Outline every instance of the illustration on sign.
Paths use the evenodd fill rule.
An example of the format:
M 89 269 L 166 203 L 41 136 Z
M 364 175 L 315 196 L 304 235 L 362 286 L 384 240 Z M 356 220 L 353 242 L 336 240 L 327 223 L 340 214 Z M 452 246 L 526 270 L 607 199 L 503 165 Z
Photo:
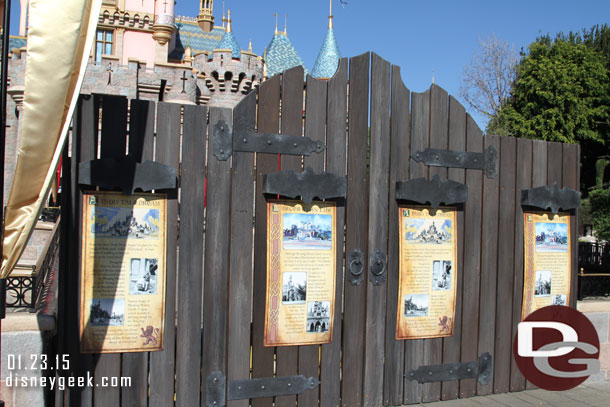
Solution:
M 536 310 L 549 305 L 568 305 L 570 300 L 571 272 L 570 216 L 566 213 L 555 214 L 543 212 L 525 212 L 524 217 L 524 292 L 523 297 L 522 320 Z
M 327 202 L 314 202 L 310 204 L 286 201 L 268 201 L 267 254 L 267 292 L 264 346 L 277 346 L 330 343 L 332 339 L 335 292 L 336 258 L 335 204 Z
M 455 309 L 457 274 L 457 240 L 454 235 L 457 229 L 455 208 L 434 209 L 421 206 L 399 207 L 400 230 L 399 297 L 397 313 L 397 322 L 396 339 L 407 339 L 441 337 L 452 335 Z
M 166 249 L 165 234 L 166 199 L 164 195 L 156 194 L 123 195 L 115 193 L 98 192 L 84 195 L 83 207 L 82 261 L 81 308 L 80 319 L 81 351 L 87 353 L 150 351 L 163 349 L 164 306 L 165 292 L 165 253 Z

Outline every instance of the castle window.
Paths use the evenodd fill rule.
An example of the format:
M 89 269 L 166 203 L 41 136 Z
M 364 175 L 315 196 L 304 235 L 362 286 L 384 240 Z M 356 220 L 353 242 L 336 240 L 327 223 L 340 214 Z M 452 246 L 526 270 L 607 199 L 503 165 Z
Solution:
M 113 55 L 113 30 L 98 29 L 96 33 L 95 58 L 95 62 L 101 62 L 102 55 Z

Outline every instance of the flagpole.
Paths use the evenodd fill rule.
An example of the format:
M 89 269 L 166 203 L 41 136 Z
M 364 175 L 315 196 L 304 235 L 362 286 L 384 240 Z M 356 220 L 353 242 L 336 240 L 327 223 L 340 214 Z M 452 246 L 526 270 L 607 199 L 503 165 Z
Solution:
M 4 178 L 6 123 L 7 101 L 6 102 L 7 92 L 8 63 L 10 28 L 10 18 L 11 0 L 5 0 L 3 20 L 2 43 L 2 51 L 0 73 L 0 117 L 0 168 L 2 168 L 3 175 L 0 180 L 0 202 L 2 205 L 2 212 L 0 213 L 2 226 L 0 230 L 0 259 L 2 256 L 2 244 L 1 244 L 4 228 Z M 0 279 L 0 333 L 1 331 L 1 321 L 5 318 L 6 306 L 6 279 Z M 4 407 L 4 401 L 0 400 L 0 407 Z M 1 336 L 0 338 L 0 355 L 1 353 Z M 1 370 L 0 371 L 0 380 L 2 379 Z

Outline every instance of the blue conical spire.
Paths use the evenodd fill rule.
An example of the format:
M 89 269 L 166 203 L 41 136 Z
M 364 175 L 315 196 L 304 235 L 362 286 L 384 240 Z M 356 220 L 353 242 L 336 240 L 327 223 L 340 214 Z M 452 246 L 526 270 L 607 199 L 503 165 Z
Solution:
M 241 49 L 235 37 L 232 32 L 230 15 L 230 11 L 229 9 L 227 19 L 227 28 L 225 33 L 221 40 L 216 47 L 216 49 L 228 49 L 232 51 L 232 58 L 240 58 L 241 54 Z
M 330 2 L 331 6 L 329 18 L 328 30 L 321 49 L 318 55 L 312 71 L 312 76 L 316 78 L 331 78 L 335 73 L 339 64 L 340 54 L 339 49 L 335 37 L 333 27 L 332 4 L 332 0 Z
M 283 33 L 278 31 L 276 21 L 276 27 L 274 35 L 271 41 L 265 50 L 264 54 L 264 58 L 266 65 L 266 76 L 270 78 L 273 76 L 296 66 L 302 66 L 306 75 L 309 73 L 302 59 L 297 52 L 288 37 L 286 30 Z

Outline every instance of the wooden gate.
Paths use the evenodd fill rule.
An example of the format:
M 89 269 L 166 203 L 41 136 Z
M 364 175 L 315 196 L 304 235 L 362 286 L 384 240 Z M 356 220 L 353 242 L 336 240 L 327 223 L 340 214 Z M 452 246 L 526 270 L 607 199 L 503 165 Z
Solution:
M 55 392 L 56 405 L 83 406 L 206 406 L 206 385 L 213 372 L 220 372 L 226 381 L 299 375 L 318 379 L 321 385 L 302 394 L 226 401 L 230 406 L 317 406 L 372 406 L 409 404 L 523 390 L 529 385 L 516 367 L 511 351 L 512 339 L 521 316 L 523 285 L 523 215 L 519 190 L 552 184 L 579 189 L 579 146 L 485 135 L 457 100 L 435 85 L 423 93 L 412 93 L 403 85 L 399 68 L 370 53 L 340 62 L 337 74 L 326 82 L 304 77 L 302 68 L 294 68 L 265 82 L 232 110 L 124 99 L 119 96 L 83 96 L 75 119 L 71 150 L 71 165 L 64 165 L 59 324 L 56 352 L 69 355 L 72 376 L 93 376 L 96 385 L 105 377 L 131 377 L 131 387 L 75 387 Z M 78 307 L 82 192 L 88 188 L 78 185 L 80 163 L 97 158 L 118 157 L 127 153 L 138 161 L 153 160 L 179 169 L 179 187 L 168 199 L 167 268 L 164 351 L 89 355 L 79 354 Z M 266 198 L 262 191 L 263 175 L 290 169 L 300 171 L 305 167 L 347 177 L 347 194 L 337 207 L 338 234 L 334 336 L 330 345 L 263 347 L 266 279 Z M 395 182 L 436 175 L 468 185 L 468 200 L 458 212 L 458 287 L 454 335 L 439 339 L 395 340 L 398 287 L 398 209 L 395 197 Z M 213 129 L 220 120 L 233 124 L 233 133 L 254 129 L 258 132 L 306 137 L 326 144 L 324 153 L 301 156 L 233 151 L 230 160 L 219 160 Z M 473 361 L 486 351 L 492 355 L 493 380 L 484 385 L 470 379 L 421 384 L 404 378 L 405 373 L 421 366 Z M 431 148 L 481 153 L 492 145 L 497 151 L 497 175 L 490 179 L 481 170 L 426 166 L 409 157 L 414 152 Z M 364 280 L 357 286 L 347 280 L 346 255 L 356 248 L 364 254 Z M 387 278 L 380 286 L 370 282 L 369 257 L 376 249 L 387 255 Z M 571 240 L 575 243 L 576 219 L 574 215 Z M 207 178 L 207 199 L 203 190 Z

